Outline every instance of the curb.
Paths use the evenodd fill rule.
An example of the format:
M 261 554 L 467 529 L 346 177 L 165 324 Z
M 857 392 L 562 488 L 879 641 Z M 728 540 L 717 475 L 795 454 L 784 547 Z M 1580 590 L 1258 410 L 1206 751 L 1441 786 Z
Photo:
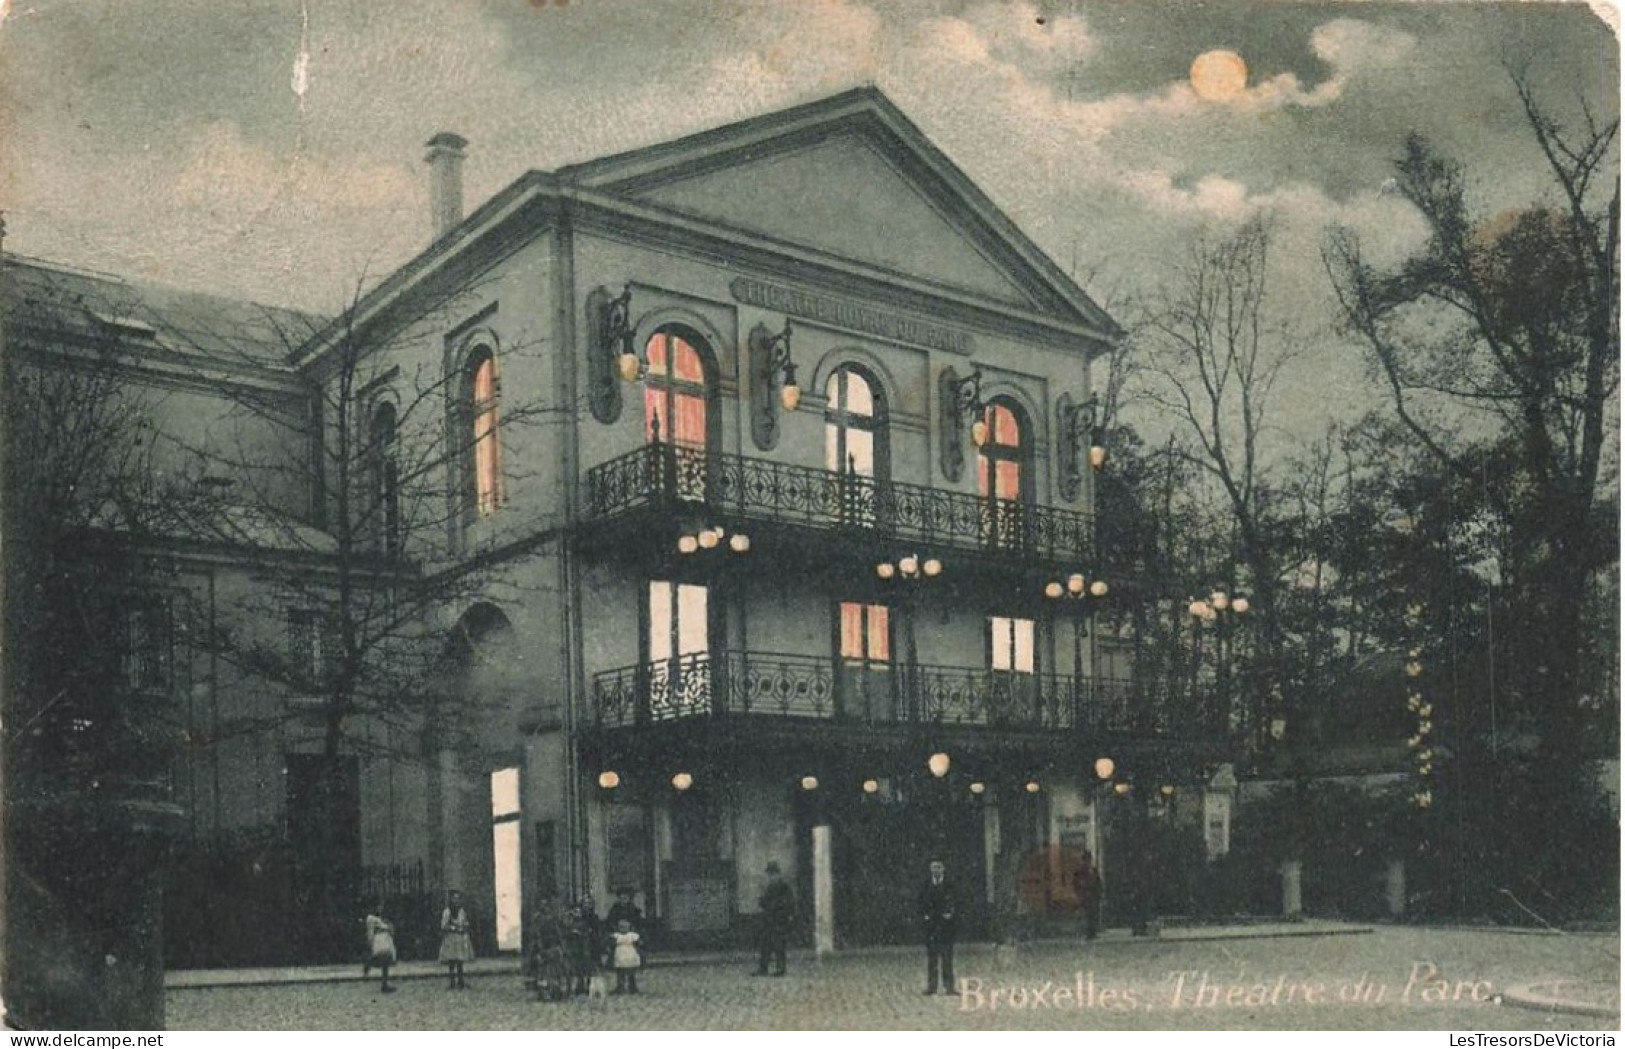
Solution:
M 165 991 L 348 983 L 363 984 L 377 981 L 377 975 L 362 977 L 356 965 L 220 970 L 175 970 L 164 973 Z M 1176 944 L 1233 940 L 1291 938 L 1369 934 L 1375 931 L 1373 926 L 1333 924 L 1295 923 L 1279 925 L 1164 928 L 1159 936 L 1132 937 L 1125 932 L 1107 932 L 1094 942 L 1094 946 Z M 704 965 L 755 966 L 757 956 L 751 951 L 659 955 L 647 963 L 648 969 Z M 831 959 L 820 959 L 808 949 L 790 953 L 797 966 L 844 958 L 912 956 L 920 950 L 920 944 L 895 944 L 852 948 L 837 952 Z M 468 964 L 466 978 L 523 977 L 523 966 L 517 958 L 481 959 Z M 393 982 L 445 979 L 445 972 L 438 963 L 423 961 L 394 966 L 390 977 Z M 1081 945 L 1077 937 L 1031 939 L 1017 944 L 1017 950 L 1050 950 Z M 1001 947 L 992 943 L 968 943 L 961 945 L 965 953 L 993 952 Z
M 1597 982 L 1558 980 L 1510 987 L 1497 997 L 1500 1004 L 1513 1007 L 1551 1013 L 1561 1013 L 1598 1018 L 1619 1018 L 1620 1012 L 1618 1004 L 1609 1005 L 1567 997 L 1560 990 L 1566 985 L 1577 985 L 1588 988 L 1595 987 L 1605 992 L 1618 989 Z

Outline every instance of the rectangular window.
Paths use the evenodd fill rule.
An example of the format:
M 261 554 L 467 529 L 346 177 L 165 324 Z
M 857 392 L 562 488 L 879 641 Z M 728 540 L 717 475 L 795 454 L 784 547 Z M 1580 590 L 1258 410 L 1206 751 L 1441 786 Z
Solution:
M 871 605 L 853 602 L 841 602 L 841 655 L 844 660 L 883 663 L 890 662 L 889 608 L 883 605 Z
M 1032 619 L 990 616 L 990 664 L 992 669 L 1029 674 L 1034 673 L 1035 625 Z
M 288 663 L 291 678 L 296 687 L 313 691 L 325 688 L 331 677 L 337 658 L 336 630 L 330 617 L 320 611 L 308 609 L 295 609 L 288 612 Z
M 172 674 L 172 629 L 170 600 L 162 595 L 132 596 L 124 609 L 122 619 L 124 634 L 121 647 L 121 676 L 130 689 L 137 692 L 166 693 L 170 690 Z
M 708 591 L 705 586 L 678 584 L 667 581 L 652 581 L 649 585 L 649 634 L 648 639 L 650 704 L 656 720 L 705 712 L 711 703 L 709 659 Z

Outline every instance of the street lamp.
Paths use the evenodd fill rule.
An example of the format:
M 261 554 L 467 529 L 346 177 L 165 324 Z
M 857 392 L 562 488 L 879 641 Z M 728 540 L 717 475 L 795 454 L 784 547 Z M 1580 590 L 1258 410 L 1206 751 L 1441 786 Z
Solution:
M 677 539 L 676 546 L 679 553 L 685 555 L 691 555 L 704 551 L 712 551 L 723 549 L 734 554 L 748 553 L 751 548 L 751 540 L 747 534 L 738 531 L 730 535 L 722 526 L 703 527 L 694 532 L 681 534 Z
M 906 649 L 901 694 L 912 702 L 919 702 L 916 616 L 919 602 L 918 586 L 939 578 L 944 570 L 943 562 L 935 557 L 923 557 L 911 552 L 891 561 L 878 562 L 875 569 L 878 578 L 897 587 L 898 604 L 903 614 L 903 624 Z
M 1098 605 L 1109 593 L 1109 585 L 1102 579 L 1088 580 L 1082 572 L 1073 572 L 1063 580 L 1053 579 L 1046 583 L 1043 590 L 1045 597 L 1058 603 L 1058 607 L 1065 607 L 1069 601 L 1076 610 L 1074 615 L 1073 680 L 1072 684 L 1074 724 L 1081 724 L 1083 720 L 1084 641 L 1091 638 L 1089 627 Z M 1091 688 L 1095 685 L 1093 651 L 1091 647 L 1089 684 Z
M 1193 643 L 1199 640 L 1199 628 L 1204 623 L 1213 625 L 1216 632 L 1216 677 L 1218 697 L 1218 721 L 1223 731 L 1228 732 L 1231 724 L 1231 681 L 1234 640 L 1233 636 L 1234 620 L 1249 613 L 1251 606 L 1245 595 L 1233 595 L 1221 587 L 1215 587 L 1206 599 L 1193 599 L 1188 606 L 1188 611 L 1195 621 L 1196 628 L 1193 634 Z

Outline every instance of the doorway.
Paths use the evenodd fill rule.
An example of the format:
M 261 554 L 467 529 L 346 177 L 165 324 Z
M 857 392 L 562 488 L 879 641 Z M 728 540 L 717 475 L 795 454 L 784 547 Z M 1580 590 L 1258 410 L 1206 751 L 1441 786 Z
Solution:
M 877 789 L 832 816 L 837 940 L 845 946 L 911 942 L 919 938 L 918 893 L 927 876 L 927 863 L 935 857 L 944 860 L 957 894 L 960 938 L 985 937 L 987 927 L 986 874 L 982 808 L 949 795 L 948 784 L 928 783 L 906 794 L 889 782 L 877 781 Z

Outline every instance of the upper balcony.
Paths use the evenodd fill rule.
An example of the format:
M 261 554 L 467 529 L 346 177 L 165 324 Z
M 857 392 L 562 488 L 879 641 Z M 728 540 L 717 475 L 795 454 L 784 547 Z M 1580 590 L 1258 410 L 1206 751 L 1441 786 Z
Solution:
M 924 546 L 1016 560 L 1093 564 L 1094 526 L 1092 515 L 1076 511 L 826 470 L 661 442 L 648 444 L 588 470 L 587 516 L 595 521 L 609 520 L 641 510 L 695 507 L 737 523 L 762 522 L 821 531 L 857 532 L 873 539 L 906 541 Z
M 738 650 L 696 654 L 602 671 L 593 677 L 593 727 L 614 729 L 699 718 L 753 718 L 859 726 L 927 726 L 996 729 L 1043 733 L 1070 732 L 1148 739 L 1177 739 L 1196 730 L 1189 720 L 1174 717 L 1170 704 L 1137 695 L 1130 681 L 928 665 L 850 666 L 825 658 Z

